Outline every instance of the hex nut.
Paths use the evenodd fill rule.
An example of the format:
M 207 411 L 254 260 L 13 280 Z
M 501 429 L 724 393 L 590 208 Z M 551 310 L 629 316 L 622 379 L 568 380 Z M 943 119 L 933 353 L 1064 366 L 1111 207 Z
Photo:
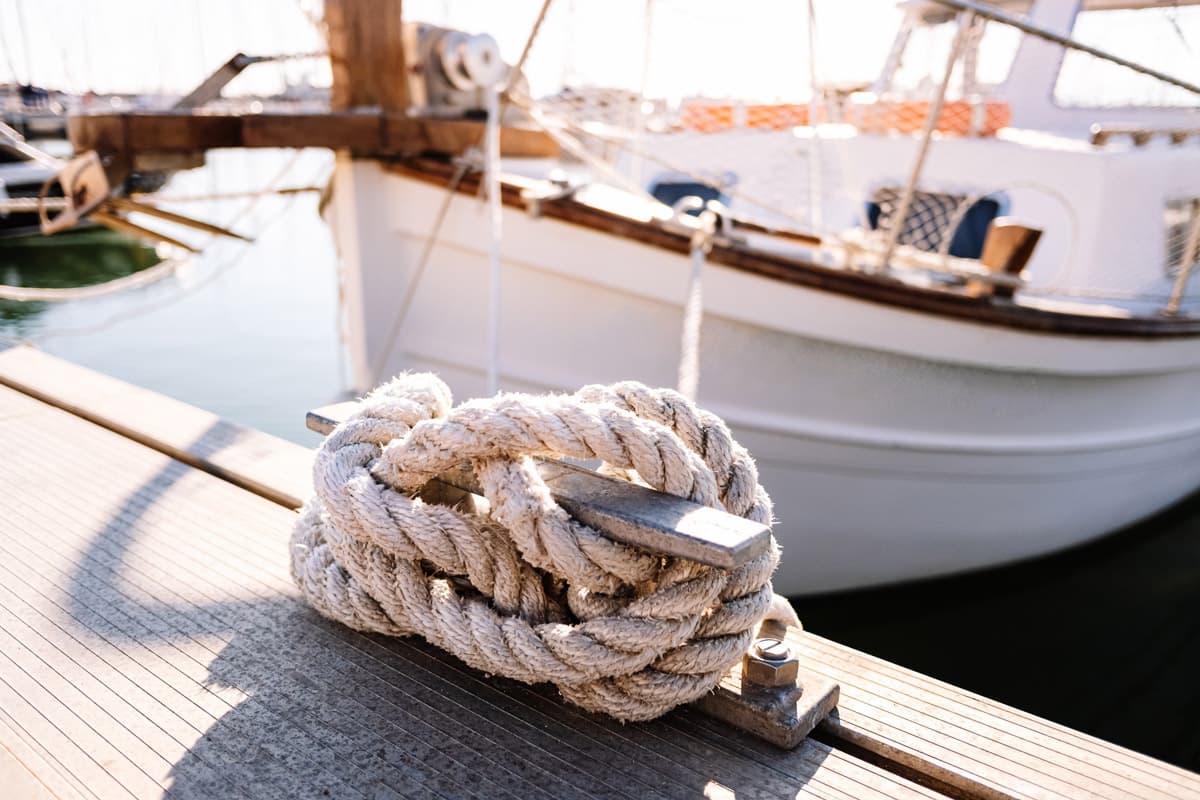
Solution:
M 742 665 L 742 678 L 744 682 L 749 682 L 758 686 L 769 687 L 776 687 L 787 686 L 795 684 L 798 678 L 799 660 L 790 654 L 786 659 L 776 660 L 769 660 L 756 656 L 753 652 L 749 652 L 744 655 Z

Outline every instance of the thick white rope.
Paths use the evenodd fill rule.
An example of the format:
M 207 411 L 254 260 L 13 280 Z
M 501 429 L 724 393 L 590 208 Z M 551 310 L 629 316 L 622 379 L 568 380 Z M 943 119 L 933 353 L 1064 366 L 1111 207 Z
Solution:
M 315 496 L 302 511 L 291 541 L 292 573 L 306 600 L 324 616 L 359 630 L 395 635 L 419 635 L 479 670 L 530 683 L 552 682 L 571 703 L 625 720 L 651 719 L 709 692 L 745 651 L 774 598 L 770 579 L 779 557 L 778 547 L 731 571 L 640 550 L 607 538 L 570 517 L 557 505 L 531 460 L 533 456 L 600 460 L 605 472 L 767 524 L 772 521 L 770 498 L 758 483 L 755 464 L 720 419 L 670 390 L 654 390 L 635 382 L 587 386 L 571 396 L 506 394 L 453 407 L 448 387 L 432 374 L 407 374 L 375 390 L 324 442 L 314 461 Z M 437 503 L 428 480 L 469 460 L 488 501 L 476 508 L 471 495 L 452 506 Z
M 487 195 L 489 242 L 488 250 L 489 270 L 487 332 L 487 357 L 486 370 L 488 393 L 493 394 L 499 390 L 500 326 L 502 279 L 501 247 L 502 239 L 502 206 L 500 172 L 500 86 L 494 85 L 487 88 L 487 119 L 485 131 L 485 183 Z
M 699 225 L 692 234 L 690 256 L 691 269 L 683 316 L 677 384 L 678 392 L 693 403 L 697 398 L 700 374 L 700 342 L 703 317 L 703 273 L 707 254 L 711 249 L 717 226 L 717 212 L 698 197 L 684 197 L 673 206 L 673 215 L 680 221 L 688 210 L 699 210 Z
M 691 269 L 687 297 L 684 305 L 677 384 L 678 391 L 686 398 L 693 401 L 697 398 L 700 374 L 700 341 L 703 316 L 703 270 L 705 262 L 705 251 L 703 247 L 693 243 L 690 255 Z

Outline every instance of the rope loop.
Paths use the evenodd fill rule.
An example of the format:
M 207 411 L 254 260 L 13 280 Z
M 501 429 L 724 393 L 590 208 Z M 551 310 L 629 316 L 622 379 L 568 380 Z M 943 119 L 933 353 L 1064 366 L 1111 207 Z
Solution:
M 304 597 L 320 614 L 356 629 L 393 635 L 419 635 L 479 670 L 530 683 L 552 682 L 569 702 L 625 720 L 652 719 L 711 690 L 745 651 L 774 598 L 770 579 L 779 559 L 778 547 L 731 571 L 622 545 L 572 518 L 556 503 L 535 466 L 534 457 L 598 460 L 604 472 L 768 524 L 772 507 L 748 452 L 734 441 L 723 421 L 670 390 L 655 390 L 634 382 L 585 387 L 573 395 L 504 394 L 453 406 L 449 388 L 432 374 L 404 374 L 375 390 L 323 443 L 314 462 L 315 497 L 303 508 L 291 539 L 292 573 Z M 466 462 L 475 472 L 487 503 L 457 490 L 440 491 L 430 479 Z

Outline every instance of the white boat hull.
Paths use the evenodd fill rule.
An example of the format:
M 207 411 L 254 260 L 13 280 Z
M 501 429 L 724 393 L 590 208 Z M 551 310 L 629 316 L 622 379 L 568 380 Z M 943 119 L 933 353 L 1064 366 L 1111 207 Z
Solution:
M 777 536 L 785 550 L 776 590 L 793 595 L 881 584 L 973 569 L 1043 554 L 1087 541 L 1161 510 L 1200 486 L 1200 343 L 1185 337 L 1149 339 L 1053 335 L 950 319 L 776 281 L 734 268 L 707 266 L 699 402 L 724 417 L 758 461 L 762 481 L 776 502 Z M 652 385 L 674 385 L 678 370 L 680 326 L 689 270 L 688 257 L 619 237 L 505 208 L 499 366 L 502 389 L 571 390 L 583 384 L 633 379 Z M 459 399 L 484 393 L 487 367 L 488 229 L 484 204 L 470 196 L 456 196 L 386 364 L 378 363 L 446 190 L 383 170 L 377 163 L 339 159 L 332 216 L 341 252 L 349 344 L 356 381 L 362 389 L 402 369 L 430 369 L 445 377 Z

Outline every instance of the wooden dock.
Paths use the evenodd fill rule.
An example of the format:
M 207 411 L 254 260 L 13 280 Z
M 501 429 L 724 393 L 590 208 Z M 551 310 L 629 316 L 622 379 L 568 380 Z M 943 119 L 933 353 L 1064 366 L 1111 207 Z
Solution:
M 559 797 L 1082 798 L 1200 798 L 1200 777 L 808 634 L 791 640 L 808 668 L 834 679 L 842 686 L 840 709 L 795 751 L 779 751 L 686 708 L 650 724 L 620 724 L 561 704 L 550 691 L 483 676 L 419 641 L 362 635 L 324 621 L 301 603 L 288 575 L 287 540 L 299 501 L 307 495 L 310 451 L 20 346 L 0 352 L 0 649 L 0 786 L 4 797 L 58 798 L 160 797 Z

